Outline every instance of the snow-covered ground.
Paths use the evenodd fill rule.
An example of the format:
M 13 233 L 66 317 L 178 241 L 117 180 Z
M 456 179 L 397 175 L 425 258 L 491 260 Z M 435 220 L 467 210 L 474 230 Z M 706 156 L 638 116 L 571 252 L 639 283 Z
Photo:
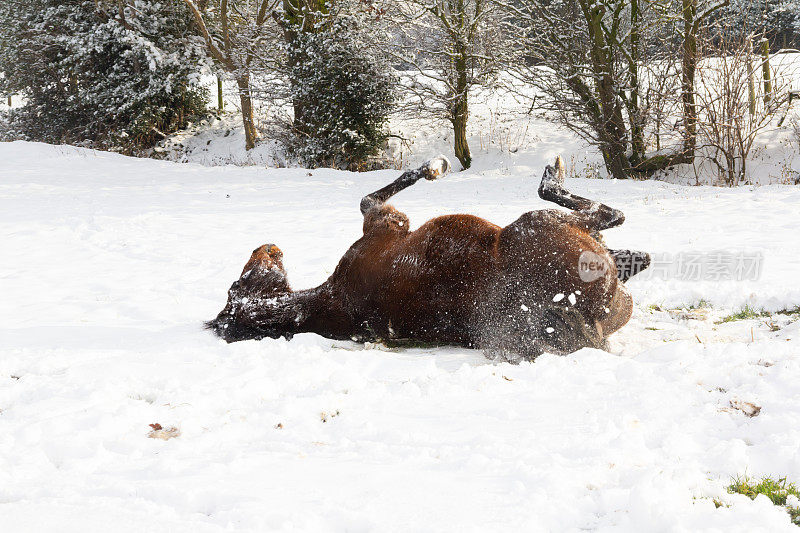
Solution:
M 282 247 L 291 282 L 298 289 L 324 281 L 361 228 L 358 199 L 398 175 L 390 170 L 360 174 L 323 170 L 216 167 L 138 159 L 74 148 L 17 142 L 0 144 L 0 528 L 4 531 L 606 531 L 795 531 L 786 512 L 767 501 L 725 493 L 732 476 L 743 473 L 800 479 L 800 324 L 792 314 L 715 324 L 742 306 L 773 311 L 800 306 L 798 241 L 800 188 L 778 185 L 729 189 L 572 178 L 566 184 L 575 192 L 623 209 L 627 223 L 606 233 L 607 244 L 671 255 L 731 253 L 760 258 L 760 275 L 744 281 L 681 280 L 672 274 L 629 282 L 637 304 L 632 322 L 612 338 L 610 352 L 585 349 L 566 357 L 544 355 L 533 363 L 495 364 L 469 349 L 390 349 L 329 340 L 313 335 L 226 345 L 200 328 L 223 307 L 227 290 L 254 247 L 271 241 Z M 504 153 L 437 182 L 424 182 L 398 195 L 393 203 L 411 217 L 413 227 L 438 214 L 466 211 L 505 225 L 527 210 L 546 206 L 535 194 L 543 165 L 562 149 L 554 131 L 524 158 L 515 159 Z M 166 441 L 147 437 L 151 423 L 178 427 L 181 436 Z M 751 419 L 730 402 L 758 404 L 762 411 Z

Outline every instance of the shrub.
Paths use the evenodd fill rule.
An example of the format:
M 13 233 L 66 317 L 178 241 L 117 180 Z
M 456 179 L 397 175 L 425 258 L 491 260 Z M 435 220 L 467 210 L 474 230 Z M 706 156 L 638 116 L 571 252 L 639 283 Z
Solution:
M 6 74 L 0 82 L 0 93 L 20 94 L 27 103 L 10 114 L 8 127 L 19 137 L 37 141 L 77 143 L 89 141 L 101 147 L 129 149 L 150 146 L 162 136 L 183 127 L 190 116 L 205 112 L 207 93 L 199 84 L 199 70 L 205 61 L 200 42 L 191 34 L 183 4 L 175 0 L 156 1 L 142 0 L 119 2 L 84 0 L 11 0 L 0 5 L 0 70 Z
M 287 47 L 291 100 L 302 103 L 294 109 L 303 109 L 302 116 L 294 116 L 293 128 L 297 145 L 293 147 L 303 163 L 309 166 L 327 166 L 357 170 L 363 169 L 369 157 L 375 155 L 388 137 L 384 127 L 395 101 L 395 79 L 387 62 L 364 46 L 363 36 L 353 19 L 342 16 L 316 31 L 299 32 Z

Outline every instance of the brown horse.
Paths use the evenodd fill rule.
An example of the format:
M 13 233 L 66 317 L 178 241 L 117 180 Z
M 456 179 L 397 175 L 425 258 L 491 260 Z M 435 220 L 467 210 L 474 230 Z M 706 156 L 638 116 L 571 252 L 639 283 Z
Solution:
M 545 170 L 539 190 L 540 197 L 567 208 L 570 212 L 552 209 L 527 212 L 504 229 L 476 216 L 460 214 L 434 218 L 414 231 L 409 231 L 409 218 L 385 201 L 422 178 L 433 180 L 448 172 L 449 162 L 441 156 L 415 170 L 407 171 L 391 184 L 361 199 L 363 234 L 344 255 L 330 278 L 316 288 L 294 291 L 290 288 L 282 262 L 282 252 L 272 243 L 257 248 L 230 289 L 226 307 L 207 326 L 228 342 L 266 337 L 290 339 L 294 333 L 313 332 L 328 338 L 392 342 L 409 341 L 483 348 L 492 356 L 533 358 L 544 351 L 563 354 L 585 347 L 602 347 L 606 338 L 630 320 L 633 300 L 620 281 L 647 267 L 650 257 L 644 253 L 608 250 L 600 240 L 599 231 L 622 224 L 625 216 L 613 208 L 573 195 L 563 188 L 564 164 L 560 157 Z

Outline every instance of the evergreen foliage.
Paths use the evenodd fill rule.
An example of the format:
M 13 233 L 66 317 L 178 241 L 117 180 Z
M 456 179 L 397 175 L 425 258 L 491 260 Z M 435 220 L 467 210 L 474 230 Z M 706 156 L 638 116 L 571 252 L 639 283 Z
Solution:
M 25 105 L 11 113 L 9 126 L 16 137 L 55 143 L 90 143 L 97 146 L 127 150 L 153 145 L 162 135 L 184 127 L 190 116 L 206 112 L 207 90 L 200 87 L 199 71 L 205 64 L 201 41 L 192 36 L 189 25 L 191 20 L 180 1 L 133 0 L 122 2 L 83 0 L 11 0 L 0 5 L 0 69 L 5 75 L 0 81 L 0 94 L 13 93 L 24 97 Z
M 728 28 L 736 30 L 746 35 L 750 34 L 765 35 L 770 41 L 772 50 L 784 48 L 800 48 L 800 0 L 732 0 L 725 13 Z
M 312 31 L 298 31 L 286 45 L 289 85 L 295 110 L 302 109 L 302 113 L 295 113 L 293 124 L 296 142 L 295 150 L 302 161 L 308 166 L 327 166 L 357 170 L 363 169 L 371 156 L 376 154 L 387 138 L 385 126 L 396 100 L 395 93 L 396 80 L 388 63 L 372 48 L 365 45 L 366 36 L 354 17 L 341 15 L 332 20 L 327 20 Z

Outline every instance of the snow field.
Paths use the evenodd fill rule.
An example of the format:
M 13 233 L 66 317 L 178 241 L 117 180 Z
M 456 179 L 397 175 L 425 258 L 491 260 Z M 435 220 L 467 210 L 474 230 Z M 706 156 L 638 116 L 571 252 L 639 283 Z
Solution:
M 226 345 L 200 328 L 224 306 L 226 292 L 254 247 L 272 241 L 281 248 L 292 285 L 300 289 L 323 281 L 361 229 L 358 199 L 396 177 L 397 170 L 357 174 L 325 170 L 206 167 L 137 159 L 80 149 L 19 142 L 0 145 L 0 520 L 6 531 L 218 531 L 222 530 L 281 531 L 795 531 L 784 511 L 770 503 L 724 492 L 731 476 L 745 472 L 800 479 L 800 322 L 781 315 L 776 332 L 762 319 L 715 325 L 717 319 L 745 305 L 775 311 L 799 306 L 797 240 L 799 191 L 779 185 L 731 190 L 660 183 L 567 179 L 571 191 L 622 209 L 627 223 L 605 233 L 608 245 L 660 252 L 734 250 L 763 253 L 763 271 L 757 280 L 731 282 L 642 279 L 629 283 L 637 305 L 632 322 L 612 338 L 611 353 L 586 349 L 566 357 L 542 356 L 535 363 L 493 364 L 476 351 L 455 348 L 399 350 L 330 341 L 314 335 Z M 548 206 L 535 195 L 543 166 L 555 157 L 555 147 L 511 164 L 486 165 L 405 190 L 392 202 L 410 216 L 413 227 L 438 214 L 466 211 L 505 225 L 527 210 Z M 153 423 L 180 428 L 180 437 L 165 441 L 145 437 Z M 762 408 L 752 419 L 730 406 L 732 400 L 751 402 Z M 707 316 L 677 309 L 703 300 L 712 306 Z

